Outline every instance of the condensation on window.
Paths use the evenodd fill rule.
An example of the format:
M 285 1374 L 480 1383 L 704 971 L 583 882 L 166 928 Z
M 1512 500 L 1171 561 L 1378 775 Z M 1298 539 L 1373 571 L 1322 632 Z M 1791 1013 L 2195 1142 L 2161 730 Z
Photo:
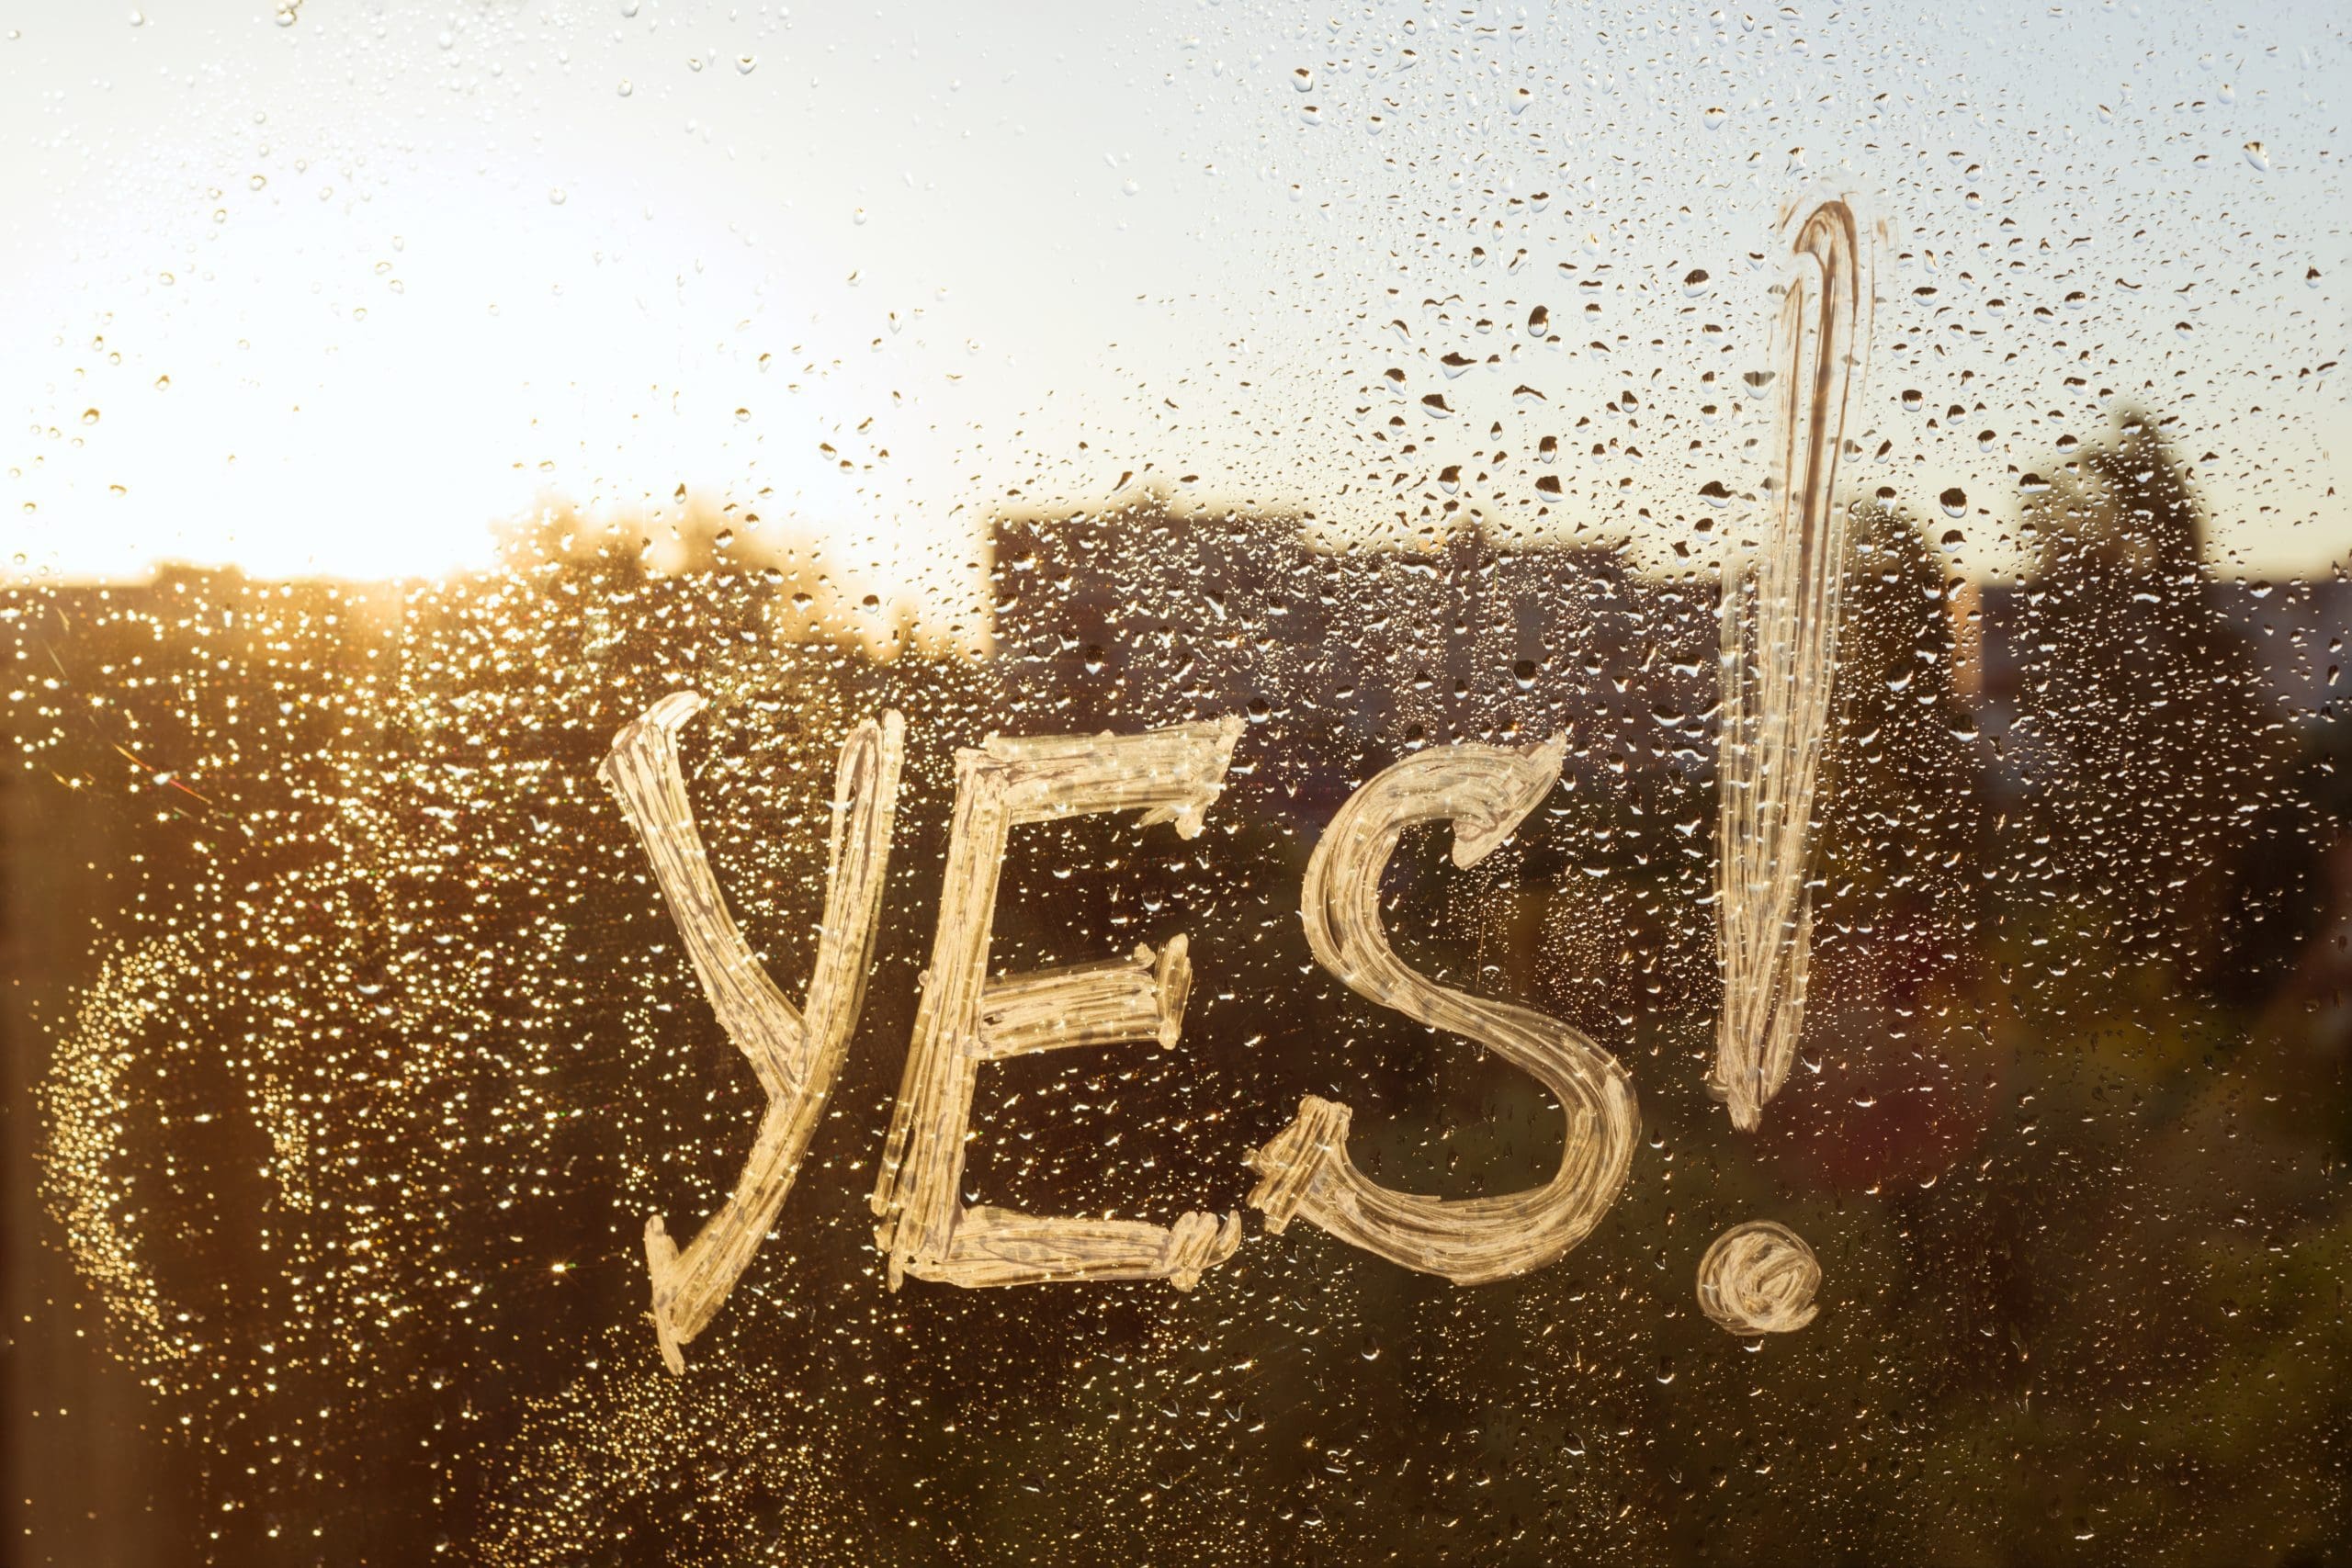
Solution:
M 6 461 L 0 944 L 6 981 L 6 1529 L 27 1563 L 2327 1562 L 2346 1540 L 2352 920 L 2344 639 L 2351 634 L 2342 25 L 2322 8 L 1530 6 L 826 6 L 204 2 L 0 15 Z

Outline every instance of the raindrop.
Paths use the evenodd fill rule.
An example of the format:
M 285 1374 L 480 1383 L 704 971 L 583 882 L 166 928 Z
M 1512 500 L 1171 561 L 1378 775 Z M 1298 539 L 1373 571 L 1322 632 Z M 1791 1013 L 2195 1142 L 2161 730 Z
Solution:
M 1924 395 L 1919 389 L 1912 389 L 1904 390 L 1901 395 L 1902 405 L 1906 412 L 1917 412 L 1924 406 Z
M 562 187 L 551 187 L 548 193 L 548 200 L 550 204 L 559 207 L 564 205 L 567 199 L 567 195 Z
M 742 54 L 736 59 L 736 67 L 740 74 L 749 75 L 756 69 L 757 60 L 755 56 L 751 54 Z
M 81 423 L 85 425 L 94 425 L 100 422 L 100 411 L 94 407 L 85 410 L 81 417 Z
M 1711 287 L 1710 275 L 1703 269 L 1694 268 L 1687 274 L 1682 281 L 1682 289 L 1685 296 L 1694 297 L 1707 293 Z
M 146 19 L 142 11 L 134 9 L 129 13 L 129 24 L 135 28 L 143 26 Z
M 1718 130 L 1727 119 L 1727 110 L 1718 107 L 1710 107 L 1702 113 L 1702 125 L 1709 130 Z
M 1527 329 L 1530 335 L 1538 339 L 1548 338 L 1550 319 L 1548 307 L 1539 304 L 1532 310 L 1527 321 Z
M 2263 142 L 2257 140 L 2245 142 L 2243 151 L 2246 161 L 2251 167 L 2261 173 L 2268 173 L 2270 166 Z
M 1293 70 L 1292 81 L 1295 90 L 1302 94 L 1310 92 L 1315 85 L 1315 75 L 1311 69 L 1303 66 Z
M 619 96 L 628 97 L 633 94 L 633 85 L 628 78 L 622 78 L 617 85 L 617 92 Z
M 1955 486 L 1942 491 L 1939 499 L 1942 510 L 1948 516 L 1960 517 L 1966 513 L 1968 503 L 1966 493 L 1962 488 Z
M 749 408 L 740 407 L 735 412 L 735 418 L 740 423 L 748 422 L 752 416 Z

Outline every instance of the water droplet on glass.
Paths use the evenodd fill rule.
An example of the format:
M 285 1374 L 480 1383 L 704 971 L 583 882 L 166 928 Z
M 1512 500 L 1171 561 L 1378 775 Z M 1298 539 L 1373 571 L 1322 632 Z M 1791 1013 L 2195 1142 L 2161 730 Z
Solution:
M 620 14 L 626 18 L 633 18 L 639 14 L 640 7 L 640 0 L 621 0 Z
M 749 421 L 751 417 L 751 412 L 748 408 L 739 407 L 735 412 L 735 418 L 740 423 L 744 423 Z
M 1728 111 L 1719 107 L 1710 107 L 1702 112 L 1702 124 L 1709 131 L 1718 129 L 1725 122 Z
M 1967 496 L 1962 488 L 1955 486 L 1943 491 L 1939 499 L 1942 510 L 1948 516 L 1958 517 L 1966 514 L 1968 503 Z
M 863 226 L 867 222 L 867 212 L 863 207 L 854 209 L 853 220 L 854 224 Z
M 736 67 L 740 74 L 749 74 L 756 69 L 757 60 L 755 56 L 751 54 L 742 54 L 736 59 Z
M 136 28 L 143 26 L 146 19 L 142 11 L 134 9 L 129 13 L 128 18 L 130 26 Z
M 1924 406 L 1924 394 L 1917 389 L 1905 389 L 1901 394 L 1901 404 L 1906 412 L 1917 412 Z
M 567 199 L 567 194 L 562 187 L 551 187 L 548 193 L 548 200 L 551 205 L 558 206 L 563 206 Z
M 629 79 L 622 78 L 617 85 L 617 92 L 619 96 L 628 97 L 633 94 L 633 85 Z
M 81 423 L 85 425 L 94 425 L 100 422 L 101 415 L 99 411 L 96 407 L 85 409 L 81 417 Z
M 1703 269 L 1694 268 L 1687 274 L 1682 282 L 1683 293 L 1687 296 L 1695 297 L 1709 292 L 1711 286 L 1710 275 Z
M 1315 75 L 1311 69 L 1305 67 L 1300 67 L 1294 70 L 1292 80 L 1295 90 L 1302 94 L 1311 91 L 1315 85 Z
M 2268 173 L 2270 166 L 2263 142 L 2258 141 L 2250 141 L 2245 144 L 2243 151 L 2247 164 L 2258 172 Z

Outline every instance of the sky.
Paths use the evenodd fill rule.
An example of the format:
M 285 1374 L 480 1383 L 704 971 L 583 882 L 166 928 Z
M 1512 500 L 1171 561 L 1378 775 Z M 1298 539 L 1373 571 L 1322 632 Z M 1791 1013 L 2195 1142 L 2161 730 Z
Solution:
M 1872 345 L 1845 479 L 1945 527 L 1964 568 L 2012 565 L 2018 497 L 2131 404 L 2155 410 L 2213 505 L 2216 560 L 2245 574 L 2325 573 L 2346 559 L 2352 432 L 2342 372 L 2352 239 L 2341 105 L 2352 26 L 2325 6 L 697 6 L 654 0 L 399 6 L 379 0 L 64 6 L 0 0 L 0 396 L 18 413 L 0 439 L 13 569 L 57 579 L 137 579 L 163 559 L 237 564 L 256 574 L 412 575 L 487 566 L 496 522 L 552 503 L 656 524 L 687 502 L 824 540 L 846 577 L 935 604 L 967 596 L 985 519 L 1002 506 L 1091 505 L 1134 483 L 1310 513 L 1326 535 L 1388 543 L 1426 532 L 1449 498 L 1514 537 L 1608 537 L 1659 570 L 1702 566 L 1754 506 L 1713 517 L 1702 486 L 1759 487 L 1777 215 L 1806 192 L 1853 192 L 1879 220 Z

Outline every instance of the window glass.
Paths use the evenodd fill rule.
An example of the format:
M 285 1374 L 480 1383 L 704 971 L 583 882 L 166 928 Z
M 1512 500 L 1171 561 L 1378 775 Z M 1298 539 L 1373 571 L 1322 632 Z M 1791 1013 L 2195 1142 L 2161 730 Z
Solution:
M 25 1562 L 2330 1562 L 2346 1540 L 2352 927 L 2344 640 L 2351 632 L 2342 22 L 2329 7 L 1526 5 L 1168 7 L 200 1 L 0 8 L 6 557 L 0 583 L 0 964 L 6 977 L 6 1528 Z

